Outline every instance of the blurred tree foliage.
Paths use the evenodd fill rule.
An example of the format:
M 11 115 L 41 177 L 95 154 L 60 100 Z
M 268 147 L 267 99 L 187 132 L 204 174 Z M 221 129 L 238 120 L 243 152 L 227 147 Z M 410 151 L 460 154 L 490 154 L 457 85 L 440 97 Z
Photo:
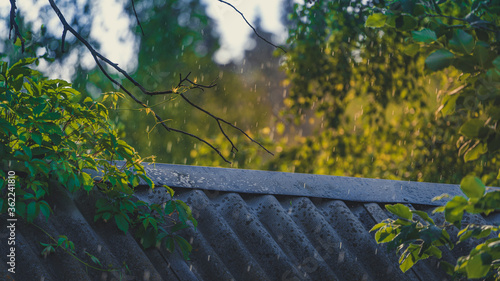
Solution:
M 466 162 L 458 154 L 458 150 L 467 139 L 457 133 L 461 125 L 471 118 L 465 114 L 449 114 L 440 106 L 464 84 L 459 78 L 462 71 L 450 68 L 433 74 L 424 68 L 425 57 L 419 55 L 419 45 L 407 43 L 407 35 L 415 26 L 414 19 L 406 16 L 391 19 L 398 29 L 374 29 L 363 26 L 374 3 L 364 1 L 329 1 L 319 0 L 295 5 L 293 12 L 290 16 L 289 51 L 286 55 L 285 69 L 290 92 L 285 103 L 296 124 L 314 124 L 318 133 L 308 136 L 297 136 L 295 146 L 284 151 L 268 165 L 272 169 L 311 173 L 453 183 L 459 183 L 462 177 L 471 172 L 483 175 L 483 181 L 487 184 L 498 185 L 497 175 L 500 164 L 495 156 L 484 154 L 478 156 L 478 161 Z M 456 110 L 467 105 L 458 103 Z M 411 3 L 416 1 L 400 1 Z
M 244 81 L 239 73 L 223 67 L 214 62 L 212 58 L 219 45 L 214 23 L 206 14 L 206 5 L 197 0 L 189 1 L 182 0 L 174 1 L 136 1 L 138 17 L 146 34 L 141 36 L 139 28 L 135 27 L 140 46 L 137 57 L 139 67 L 133 76 L 150 91 L 170 89 L 179 82 L 179 75 L 185 75 L 191 72 L 190 78 L 197 83 L 206 84 L 216 80 L 217 86 L 205 91 L 191 91 L 186 94 L 191 101 L 219 117 L 225 118 L 247 131 L 263 118 L 250 105 L 255 105 L 261 94 L 248 87 L 244 87 Z M 124 138 L 143 155 L 155 155 L 157 162 L 190 164 L 223 165 L 223 160 L 207 146 L 208 162 L 198 163 L 199 150 L 205 150 L 204 144 L 185 136 L 167 132 L 155 124 L 154 117 L 146 114 L 131 101 L 124 99 L 118 102 L 114 117 Z M 153 106 L 154 111 L 169 117 L 168 125 L 203 137 L 217 146 L 227 144 L 215 121 L 202 112 L 193 108 L 179 97 L 172 95 L 147 97 L 142 100 Z M 98 70 L 96 69 L 90 80 L 99 89 L 113 90 Z M 230 147 L 222 150 L 223 155 L 233 161 Z M 230 137 L 237 135 L 231 128 L 224 126 Z M 129 17 L 133 16 L 131 7 L 128 7 Z M 220 138 L 220 143 L 215 139 Z

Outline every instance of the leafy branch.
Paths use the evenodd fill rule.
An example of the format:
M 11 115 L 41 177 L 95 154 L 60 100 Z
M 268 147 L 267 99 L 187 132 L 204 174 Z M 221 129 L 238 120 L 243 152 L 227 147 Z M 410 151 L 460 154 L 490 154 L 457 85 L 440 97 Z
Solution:
M 18 38 L 21 42 L 22 52 L 24 52 L 25 46 L 25 41 L 20 32 L 19 27 L 16 22 L 15 19 L 16 15 L 15 14 L 15 10 L 17 9 L 16 5 L 15 0 L 10 0 L 11 5 L 10 16 L 10 22 L 9 39 L 11 39 L 11 33 L 14 28 L 14 36 L 13 41 L 16 42 Z
M 31 224 L 44 233 L 48 238 L 54 242 L 49 244 L 40 242 L 41 245 L 45 247 L 41 254 L 47 255 L 55 251 L 56 248 L 60 248 L 79 262 L 88 268 L 100 271 L 107 272 L 120 271 L 120 269 L 113 268 L 109 269 L 105 269 L 98 267 L 92 265 L 84 261 L 77 256 L 76 255 L 74 249 L 74 244 L 70 241 L 69 241 L 67 237 L 63 235 L 57 240 L 44 229 L 38 225 L 34 223 Z M 86 251 L 85 252 L 90 258 L 91 256 L 92 261 L 98 264 L 101 264 L 99 260 L 94 256 Z M 65 246 L 62 245 L 65 244 Z

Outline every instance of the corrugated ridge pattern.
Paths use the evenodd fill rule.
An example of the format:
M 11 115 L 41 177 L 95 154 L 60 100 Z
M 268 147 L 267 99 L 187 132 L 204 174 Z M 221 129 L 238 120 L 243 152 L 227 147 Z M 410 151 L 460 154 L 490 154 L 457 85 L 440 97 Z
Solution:
M 369 229 L 378 222 L 374 216 L 387 217 L 387 213 L 377 204 L 350 203 L 338 200 L 266 195 L 249 195 L 234 193 L 194 191 L 184 191 L 179 197 L 191 206 L 199 224 L 193 246 L 194 250 L 191 263 L 197 274 L 199 280 L 445 280 L 448 276 L 436 269 L 436 263 L 429 262 L 419 263 L 414 271 L 410 271 L 404 274 L 398 268 L 396 255 L 388 254 L 383 246 L 377 245 Z M 216 267 L 208 256 L 222 259 L 228 275 L 227 279 L 219 275 L 211 275 L 211 271 L 206 269 Z M 211 252 L 198 253 L 197 248 L 204 246 L 196 244 L 199 236 L 205 237 L 211 244 Z M 450 261 L 454 262 L 453 254 L 449 253 Z M 433 209 L 427 208 L 428 213 Z
M 399 270 L 396 256 L 392 253 L 387 253 L 384 247 L 375 243 L 372 233 L 368 232 L 371 227 L 389 215 L 379 204 L 303 197 L 264 195 L 253 195 L 229 192 L 176 189 L 176 196 L 190 205 L 199 223 L 197 230 L 189 229 L 182 234 L 194 245 L 190 261 L 184 261 L 178 253 L 169 253 L 163 249 L 143 250 L 130 234 L 124 235 L 112 224 L 93 221 L 95 199 L 71 198 L 63 192 L 55 194 L 56 201 L 50 202 L 56 209 L 56 215 L 47 222 L 40 218 L 35 222 L 53 236 L 65 234 L 75 243 L 78 258 L 92 264 L 84 250 L 96 255 L 103 265 L 111 264 L 118 268 L 125 263 L 128 267 L 115 272 L 102 272 L 87 268 L 74 258 L 59 250 L 47 257 L 42 257 L 39 242 L 51 242 L 42 231 L 19 223 L 16 231 L 17 271 L 15 276 L 17 281 L 58 280 L 66 281 L 77 280 L 426 280 L 447 280 L 447 276 L 437 268 L 435 259 L 418 263 L 414 269 L 404 274 Z M 466 254 L 472 243 L 465 243 L 451 252 L 443 251 L 444 258 L 453 263 L 458 256 Z M 437 223 L 442 223 L 442 216 L 431 214 L 432 206 L 408 206 L 425 211 L 433 217 Z M 487 223 L 481 216 L 467 216 L 468 222 Z M 7 253 L 7 241 L 2 237 L 0 252 Z M 0 270 L 5 273 L 6 267 L 2 262 Z M 8 280 L 0 274 L 0 280 Z M 450 234 L 456 236 L 456 231 Z

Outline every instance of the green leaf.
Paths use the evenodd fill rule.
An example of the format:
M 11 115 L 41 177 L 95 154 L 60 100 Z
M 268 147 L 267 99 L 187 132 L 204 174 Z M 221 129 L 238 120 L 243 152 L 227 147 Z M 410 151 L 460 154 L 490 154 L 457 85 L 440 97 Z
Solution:
M 45 217 L 47 221 L 52 211 L 50 207 L 46 201 L 39 201 L 39 207 L 41 212 Z
M 406 46 L 403 51 L 406 55 L 410 56 L 414 56 L 419 52 L 420 48 L 419 44 L 411 44 L 407 46 Z
M 124 215 L 125 214 L 119 214 L 115 215 L 115 222 L 118 228 L 124 232 L 124 233 L 128 233 L 127 232 L 129 228 L 129 223 L 127 219 Z
M 418 260 L 418 252 L 420 251 L 420 247 L 416 245 L 412 244 L 411 243 L 403 253 L 399 259 L 400 269 L 404 272 L 408 271 Z
M 455 272 L 455 266 L 451 264 L 450 263 L 443 260 L 442 259 L 439 263 L 439 267 L 445 271 L 448 275 L 453 276 Z
M 443 115 L 444 116 L 450 115 L 451 113 L 455 112 L 456 104 L 456 102 L 459 96 L 458 94 L 455 94 L 451 95 L 446 95 L 443 99 L 443 104 L 442 109 L 440 106 L 440 111 Z
M 153 189 L 154 189 L 155 186 L 153 181 L 147 176 L 143 174 L 138 175 L 144 180 L 145 180 L 149 187 Z
M 485 69 L 489 67 L 489 66 L 492 62 L 493 58 L 489 58 L 492 53 L 490 53 L 490 48 L 488 44 L 484 42 L 480 41 L 479 40 L 474 51 L 474 56 L 478 65 L 483 68 Z
M 32 63 L 36 60 L 36 58 L 32 58 L 28 57 L 29 58 L 25 58 L 21 59 L 17 62 L 13 64 L 9 70 L 9 72 L 17 68 L 28 65 Z
M 91 259 L 94 263 L 99 265 L 102 266 L 102 265 L 99 259 L 93 255 L 89 253 L 86 250 L 85 252 Z
M 455 57 L 455 55 L 447 50 L 443 49 L 439 49 L 432 53 L 426 58 L 425 63 L 427 67 L 433 71 L 435 71 L 443 69 L 451 65 Z
M 426 212 L 417 210 L 411 210 L 412 213 L 416 214 L 423 219 L 428 222 L 432 224 L 433 225 L 435 224 L 432 218 L 430 218 L 428 214 Z
M 375 14 L 373 14 L 368 17 L 366 23 L 365 22 L 365 27 L 369 27 L 378 28 L 384 26 L 385 23 L 387 19 L 387 16 L 383 14 L 377 13 Z
M 29 222 L 33 222 L 33 221 L 36 217 L 37 213 L 36 211 L 37 207 L 36 202 L 33 201 L 29 203 L 27 207 L 27 221 Z
M 0 121 L 0 128 L 5 134 L 10 133 L 14 135 L 17 135 L 17 128 L 5 120 L 6 119 L 1 118 Z
M 190 211 L 190 210 L 184 202 L 177 200 L 176 203 L 176 210 L 178 211 L 179 219 L 182 223 L 185 223 L 189 217 L 190 215 L 191 214 L 187 212 Z M 181 202 L 183 203 L 180 203 Z
M 32 132 L 31 136 L 34 142 L 38 144 L 39 145 L 41 145 L 43 140 L 42 136 L 41 134 L 36 132 Z
M 448 202 L 445 206 L 445 219 L 459 228 L 461 227 L 461 223 L 463 216 L 464 211 L 468 204 L 468 200 L 463 197 L 459 196 L 455 196 L 453 199 Z
M 436 34 L 433 30 L 425 28 L 419 31 L 412 31 L 412 37 L 414 41 L 426 43 L 426 44 L 431 43 L 437 40 L 437 38 Z
M 172 199 L 173 197 L 175 192 L 174 191 L 174 190 L 166 185 L 163 185 L 163 187 L 165 187 L 170 195 L 171 197 Z
M 83 184 L 84 189 L 89 192 L 90 191 L 93 189 L 94 183 L 94 182 L 90 175 L 84 172 L 82 172 Z
M 458 52 L 465 54 L 469 54 L 473 51 L 475 44 L 473 36 L 461 29 L 456 29 L 451 40 L 449 40 L 448 44 L 451 49 Z
M 483 253 L 472 256 L 468 261 L 466 267 L 467 276 L 469 279 L 473 279 L 485 277 L 488 272 L 489 272 L 491 263 L 491 256 L 487 253 Z
M 426 250 L 425 253 L 430 256 L 434 256 L 439 259 L 443 258 L 442 257 L 442 252 L 438 247 L 434 246 L 430 246 L 429 249 Z
M 26 214 L 26 203 L 22 202 L 16 202 L 15 211 L 19 216 L 25 218 Z
M 381 228 L 376 232 L 375 237 L 375 238 L 378 244 L 382 243 L 386 243 L 390 241 L 392 241 L 399 231 L 399 229 L 394 229 L 394 228 L 390 226 L 386 226 Z
M 496 67 L 495 68 L 500 71 L 500 56 L 498 56 L 493 60 L 492 64 Z
M 168 237 L 165 242 L 165 246 L 169 252 L 173 252 L 175 248 L 175 241 L 172 237 Z
M 166 215 L 170 215 L 173 211 L 174 213 L 174 211 L 176 207 L 176 205 L 175 201 L 171 200 L 167 202 L 164 207 L 164 214 Z
M 382 223 L 379 223 L 372 227 L 369 232 L 371 232 L 379 229 L 388 224 L 384 222 L 380 222 Z
M 459 132 L 461 134 L 469 138 L 475 138 L 479 136 L 479 133 L 480 129 L 484 127 L 484 121 L 479 119 L 470 119 L 460 127 Z
M 31 148 L 27 146 L 22 146 L 22 148 L 25 153 L 29 158 L 30 161 L 32 159 L 32 155 Z M 34 176 L 33 174 L 32 176 Z
M 157 220 L 153 218 L 151 218 L 151 217 L 147 219 L 151 224 L 156 231 L 157 233 L 158 229 Z
M 470 148 L 464 155 L 464 161 L 467 162 L 471 161 L 476 160 L 482 155 L 486 153 L 488 149 L 486 143 L 480 143 L 478 140 L 475 145 Z
M 413 216 L 412 213 L 408 207 L 402 204 L 398 204 L 400 203 L 393 205 L 385 205 L 385 208 L 390 212 L 400 217 L 401 218 L 409 220 L 412 220 Z
M 183 255 L 184 259 L 189 260 L 189 254 L 191 253 L 192 249 L 192 247 L 187 240 L 186 241 L 183 237 L 176 235 L 173 237 L 179 246 Z
M 460 187 L 464 194 L 470 198 L 479 198 L 483 196 L 485 192 L 486 188 L 485 186 L 480 179 L 474 176 L 469 175 L 463 178 L 460 184 Z
M 411 16 L 407 15 L 402 15 L 396 19 L 396 28 L 402 31 L 406 31 L 414 29 L 417 25 L 417 21 Z

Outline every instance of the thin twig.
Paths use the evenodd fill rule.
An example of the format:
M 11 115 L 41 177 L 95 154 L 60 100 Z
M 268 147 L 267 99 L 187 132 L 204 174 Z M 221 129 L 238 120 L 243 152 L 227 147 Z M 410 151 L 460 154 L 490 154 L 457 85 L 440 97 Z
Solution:
M 165 125 L 164 121 L 159 115 L 138 99 L 127 89 L 120 83 L 111 77 L 104 68 L 99 59 L 125 75 L 126 78 L 132 82 L 142 90 L 147 91 L 126 72 L 120 68 L 114 63 L 99 53 L 77 32 L 69 25 L 59 9 L 53 0 L 48 0 L 51 6 L 59 18 L 62 24 L 64 29 L 63 34 L 68 31 L 74 35 L 78 40 L 84 44 L 91 53 L 97 65 L 102 72 L 110 81 L 116 85 L 122 90 L 133 100 L 140 105 L 145 108 L 149 108 L 157 120 L 167 131 L 171 131 L 183 134 L 189 136 L 198 140 L 204 143 L 217 152 L 222 159 L 227 163 L 231 164 L 231 162 L 226 159 L 218 149 L 211 144 L 205 140 L 197 136 L 179 129 L 172 128 Z
M 133 10 L 137 23 L 139 26 L 141 30 L 143 36 L 145 36 L 145 34 L 142 26 L 140 22 L 136 11 L 135 6 L 134 0 L 131 0 Z
M 257 31 L 248 21 L 245 17 L 243 13 L 236 8 L 236 7 L 231 4 L 227 2 L 222 0 L 218 0 L 218 1 L 227 5 L 231 7 L 238 13 L 239 13 L 244 20 L 247 24 L 254 32 L 258 37 L 267 43 L 276 48 L 282 49 L 281 50 L 285 53 L 286 53 L 285 49 L 272 43 L 260 35 Z
M 25 46 L 25 40 L 22 36 L 19 30 L 19 26 L 17 24 L 15 20 L 16 14 L 15 10 L 17 9 L 15 0 L 10 0 L 11 5 L 10 16 L 10 22 L 9 39 L 10 41 L 13 28 L 14 30 L 14 36 L 13 40 L 15 43 L 18 37 L 21 41 L 21 45 L 22 51 L 24 54 Z
M 192 106 L 203 112 L 211 117 L 216 120 L 218 124 L 221 131 L 229 142 L 231 143 L 232 147 L 231 151 L 235 150 L 238 151 L 236 147 L 230 139 L 226 134 L 221 125 L 221 122 L 226 124 L 241 132 L 243 134 L 251 141 L 257 144 L 267 152 L 272 155 L 274 156 L 274 154 L 267 149 L 261 144 L 253 139 L 248 134 L 238 127 L 232 124 L 225 120 L 214 115 L 200 107 L 195 104 L 188 99 L 185 95 L 181 93 L 180 96 L 187 102 Z

